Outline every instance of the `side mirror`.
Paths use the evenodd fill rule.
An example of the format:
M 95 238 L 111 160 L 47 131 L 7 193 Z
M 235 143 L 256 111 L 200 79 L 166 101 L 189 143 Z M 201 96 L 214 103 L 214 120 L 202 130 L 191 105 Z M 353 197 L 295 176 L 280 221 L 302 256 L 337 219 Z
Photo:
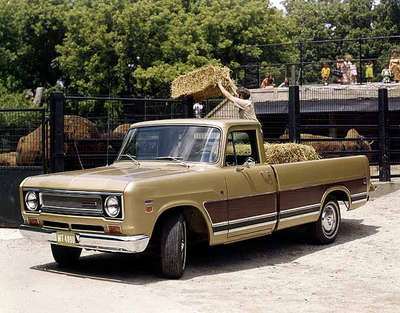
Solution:
M 247 168 L 250 168 L 255 166 L 256 164 L 255 160 L 253 159 L 255 158 L 249 157 L 248 157 L 244 163 L 243 166 Z
M 238 166 L 236 167 L 236 171 L 239 172 L 243 171 L 246 168 L 250 168 L 255 166 L 256 164 L 255 160 L 251 157 L 248 157 L 244 163 L 242 164 L 244 165 Z

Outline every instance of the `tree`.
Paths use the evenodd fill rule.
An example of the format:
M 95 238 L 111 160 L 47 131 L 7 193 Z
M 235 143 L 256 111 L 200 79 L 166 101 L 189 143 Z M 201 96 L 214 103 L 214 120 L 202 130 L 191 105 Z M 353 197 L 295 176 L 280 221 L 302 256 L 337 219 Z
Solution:
M 67 6 L 64 1 L 32 0 L 33 1 L 19 0 L 10 1 L 4 0 L 0 0 L 0 42 L 2 43 L 0 49 L 0 84 L 4 85 L 11 90 L 18 90 L 54 84 L 60 74 L 56 65 L 53 61 L 57 55 L 55 46 L 61 43 L 64 34 L 63 15 Z

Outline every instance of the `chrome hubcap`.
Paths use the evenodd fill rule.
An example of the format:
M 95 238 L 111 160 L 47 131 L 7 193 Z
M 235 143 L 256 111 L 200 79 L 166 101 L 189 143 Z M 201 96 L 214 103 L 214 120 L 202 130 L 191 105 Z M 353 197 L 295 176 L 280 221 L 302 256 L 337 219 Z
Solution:
M 326 235 L 330 235 L 336 231 L 337 219 L 336 209 L 329 205 L 324 208 L 322 215 L 322 224 L 323 230 Z

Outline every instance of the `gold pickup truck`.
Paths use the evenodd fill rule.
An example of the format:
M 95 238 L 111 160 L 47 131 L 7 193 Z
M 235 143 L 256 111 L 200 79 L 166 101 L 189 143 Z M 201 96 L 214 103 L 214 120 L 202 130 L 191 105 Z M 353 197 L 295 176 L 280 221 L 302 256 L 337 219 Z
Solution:
M 370 181 L 368 159 L 363 156 L 348 157 L 274 165 L 266 164 L 261 127 L 257 121 L 239 120 L 182 119 L 145 122 L 132 125 L 124 140 L 117 160 L 111 165 L 98 168 L 29 177 L 20 184 L 21 210 L 24 222 L 20 230 L 26 237 L 49 242 L 55 261 L 62 266 L 78 262 L 82 249 L 110 252 L 138 253 L 150 249 L 156 252 L 162 275 L 171 278 L 180 278 L 185 270 L 187 245 L 203 240 L 210 245 L 225 244 L 270 234 L 275 231 L 307 223 L 313 239 L 318 243 L 325 244 L 333 242 L 338 234 L 341 217 L 339 203 L 351 210 L 365 204 L 368 199 Z

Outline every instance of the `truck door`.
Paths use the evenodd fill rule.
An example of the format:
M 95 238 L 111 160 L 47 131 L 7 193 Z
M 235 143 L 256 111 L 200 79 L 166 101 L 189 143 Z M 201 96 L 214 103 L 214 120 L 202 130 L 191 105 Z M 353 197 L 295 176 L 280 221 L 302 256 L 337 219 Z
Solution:
M 228 237 L 240 236 L 252 233 L 270 233 L 274 229 L 277 219 L 277 183 L 271 166 L 260 163 L 261 157 L 260 153 L 264 153 L 264 151 L 258 151 L 257 134 L 256 128 L 251 130 L 235 130 L 229 131 L 225 157 L 225 178 L 227 186 L 228 214 Z

